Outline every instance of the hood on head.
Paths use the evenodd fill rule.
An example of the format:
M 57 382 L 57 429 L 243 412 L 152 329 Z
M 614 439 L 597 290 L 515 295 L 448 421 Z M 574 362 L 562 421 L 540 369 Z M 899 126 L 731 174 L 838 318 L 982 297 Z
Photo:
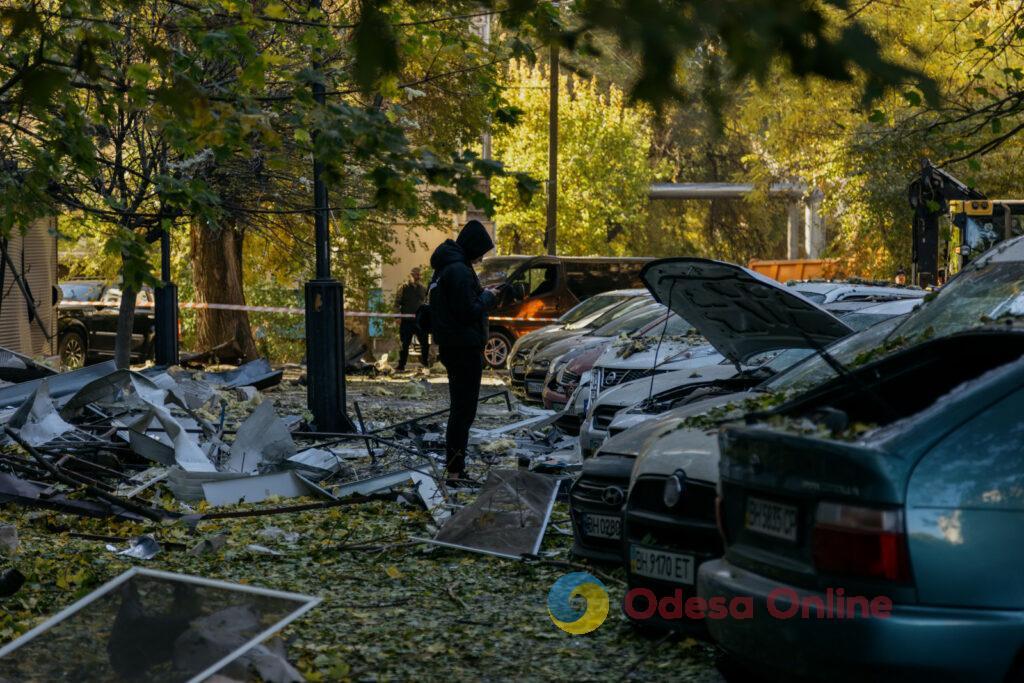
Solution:
M 455 241 L 457 245 L 461 247 L 468 261 L 475 261 L 494 248 L 494 243 L 484 225 L 476 220 L 470 220 L 463 228 Z
M 455 241 L 448 239 L 436 248 L 431 257 L 430 264 L 436 276 L 442 268 L 453 263 L 461 262 L 466 263 L 468 260 L 464 251 Z
M 836 317 L 790 288 L 741 266 L 723 262 L 697 258 L 668 258 L 650 262 L 641 273 L 641 277 L 655 298 L 693 325 L 717 350 L 734 363 L 740 364 L 755 355 L 781 349 L 824 346 L 851 333 L 852 329 Z

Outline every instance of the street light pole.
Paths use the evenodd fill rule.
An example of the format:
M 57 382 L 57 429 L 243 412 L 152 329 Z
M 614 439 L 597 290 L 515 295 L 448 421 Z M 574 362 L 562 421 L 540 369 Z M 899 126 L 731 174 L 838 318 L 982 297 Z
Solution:
M 347 415 L 345 377 L 344 320 L 343 286 L 331 276 L 328 192 L 322 178 L 322 164 L 316 153 L 316 130 L 313 135 L 313 185 L 315 240 L 315 279 L 305 284 L 305 322 L 307 365 L 307 398 L 316 431 L 329 432 L 355 431 L 353 424 Z M 313 100 L 320 105 L 325 104 L 325 85 L 321 80 L 312 84 Z M 320 0 L 312 0 L 311 7 L 320 9 Z
M 178 322 L 178 294 L 176 285 L 172 282 L 170 253 L 171 247 L 169 230 L 165 226 L 160 231 L 161 280 L 163 285 L 155 290 L 154 331 L 154 351 L 156 364 L 170 366 L 179 363 L 179 351 L 177 334 Z
M 557 255 L 557 164 L 558 142 L 558 101 L 559 79 L 559 45 L 555 43 L 551 46 L 550 55 L 549 103 L 549 130 L 547 208 L 546 218 L 545 241 L 546 250 L 549 255 Z

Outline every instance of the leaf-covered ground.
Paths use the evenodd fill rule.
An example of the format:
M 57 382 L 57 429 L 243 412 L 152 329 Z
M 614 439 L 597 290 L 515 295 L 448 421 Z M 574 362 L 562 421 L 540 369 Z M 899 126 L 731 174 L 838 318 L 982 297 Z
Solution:
M 411 543 L 408 537 L 426 535 L 430 519 L 424 511 L 395 502 L 381 502 L 273 516 L 200 522 L 195 530 L 180 524 L 154 530 L 164 552 L 149 561 L 124 560 L 105 549 L 105 542 L 74 537 L 74 533 L 128 538 L 155 529 L 137 524 L 79 518 L 5 505 L 0 512 L 0 523 L 16 524 L 22 541 L 18 555 L 7 560 L 29 578 L 19 594 L 0 602 L 0 641 L 8 641 L 136 563 L 144 566 L 320 596 L 324 602 L 283 632 L 290 658 L 310 681 L 369 680 L 719 680 L 713 647 L 693 639 L 655 640 L 632 629 L 618 610 L 624 591 L 618 570 L 605 577 L 612 607 L 608 620 L 594 633 L 573 637 L 554 627 L 547 614 L 546 595 L 553 582 L 570 569 L 550 565 L 528 564 Z M 543 547 L 556 560 L 568 560 L 571 539 L 557 531 L 569 529 L 567 507 L 558 504 Z M 228 533 L 226 546 L 213 554 L 195 555 L 187 551 L 199 541 L 220 533 Z M 257 543 L 282 553 L 278 556 L 253 553 L 245 547 Z M 287 542 L 284 535 L 264 532 L 267 526 L 298 534 L 298 540 Z M 274 397 L 279 406 L 293 397 Z M 383 408 L 388 399 L 378 398 L 375 405 Z

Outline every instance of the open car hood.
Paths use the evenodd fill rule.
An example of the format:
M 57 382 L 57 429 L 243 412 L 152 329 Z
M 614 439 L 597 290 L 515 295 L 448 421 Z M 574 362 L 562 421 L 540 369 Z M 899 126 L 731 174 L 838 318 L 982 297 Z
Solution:
M 780 349 L 824 346 L 851 333 L 852 329 L 835 316 L 784 285 L 738 265 L 700 258 L 668 258 L 651 262 L 642 270 L 641 277 L 656 299 L 689 322 L 720 352 L 733 363 L 743 363 L 754 355 Z

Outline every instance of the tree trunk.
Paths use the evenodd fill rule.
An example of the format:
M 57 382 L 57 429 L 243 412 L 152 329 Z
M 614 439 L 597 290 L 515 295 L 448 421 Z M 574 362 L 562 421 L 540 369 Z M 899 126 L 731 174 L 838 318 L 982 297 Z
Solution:
M 193 219 L 190 230 L 192 272 L 197 302 L 241 305 L 245 305 L 242 264 L 243 244 L 243 233 L 230 224 L 225 223 L 218 229 L 211 228 L 203 222 Z M 216 357 L 223 361 L 245 361 L 255 359 L 258 355 L 252 333 L 247 312 L 210 309 L 197 309 L 197 352 L 203 352 L 216 349 Z
M 136 291 L 130 287 L 124 286 L 122 292 L 117 322 L 115 342 L 115 364 L 118 369 L 125 369 L 130 366 L 132 346 L 132 337 L 136 299 Z

